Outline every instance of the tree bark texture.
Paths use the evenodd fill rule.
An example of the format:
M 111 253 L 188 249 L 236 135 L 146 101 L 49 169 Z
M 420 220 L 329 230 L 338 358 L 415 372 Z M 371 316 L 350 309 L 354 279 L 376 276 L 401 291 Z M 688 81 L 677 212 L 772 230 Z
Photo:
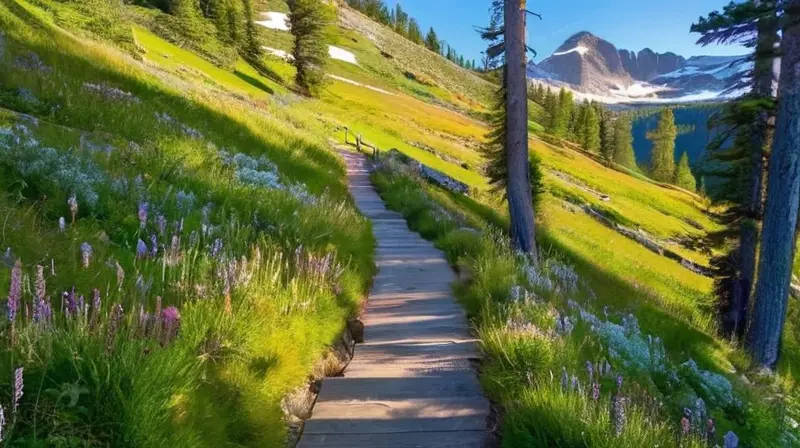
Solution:
M 505 73 L 507 93 L 506 112 L 506 147 L 508 167 L 507 199 L 509 207 L 511 239 L 515 249 L 529 254 L 537 261 L 537 250 L 535 240 L 535 223 L 530 182 L 528 146 L 528 120 L 525 29 L 524 0 L 505 0 L 504 9 L 505 31 L 505 52 L 506 62 Z
M 768 367 L 774 367 L 778 360 L 781 336 L 786 316 L 794 253 L 793 243 L 800 203 L 800 0 L 790 0 L 785 3 L 787 24 L 783 29 L 781 77 L 779 87 L 779 101 L 773 149 L 771 154 L 758 274 L 758 280 L 756 285 L 754 314 L 748 340 L 750 349 L 755 362 Z

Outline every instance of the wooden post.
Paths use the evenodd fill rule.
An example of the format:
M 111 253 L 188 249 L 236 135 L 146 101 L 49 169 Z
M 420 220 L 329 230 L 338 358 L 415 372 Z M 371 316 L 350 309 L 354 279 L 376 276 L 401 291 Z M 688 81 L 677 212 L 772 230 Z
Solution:
M 344 141 L 346 145 L 349 144 L 348 139 L 348 131 L 349 131 L 348 127 L 345 127 L 345 136 Z
M 357 134 L 356 139 L 356 143 L 357 151 L 361 152 L 361 135 L 359 134 Z

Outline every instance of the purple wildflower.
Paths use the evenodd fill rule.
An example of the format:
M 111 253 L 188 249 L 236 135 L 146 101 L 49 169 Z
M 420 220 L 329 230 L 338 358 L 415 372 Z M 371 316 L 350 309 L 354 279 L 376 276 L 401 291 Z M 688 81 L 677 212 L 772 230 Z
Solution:
M 586 361 L 586 366 L 588 377 L 591 381 L 593 379 L 594 375 L 594 367 L 592 362 L 590 361 Z
M 570 390 L 573 391 L 580 391 L 580 383 L 577 376 L 573 375 L 571 379 L 571 383 Z
M 146 227 L 147 223 L 148 212 L 149 206 L 147 202 L 141 201 L 138 207 L 138 218 L 140 222 L 140 228 L 144 229 Z
M 136 257 L 139 258 L 146 258 L 148 251 L 147 245 L 140 238 L 137 242 Z
M 173 340 L 177 335 L 180 325 L 180 314 L 177 308 L 173 306 L 169 306 L 161 312 L 161 318 L 163 327 L 162 344 L 167 344 Z
M 63 299 L 66 303 L 66 309 L 65 313 L 67 317 L 76 317 L 78 313 L 78 305 L 75 296 L 75 291 L 74 286 L 71 291 L 63 293 Z
M 52 311 L 49 297 L 46 299 L 40 299 L 35 309 L 33 317 L 35 322 L 42 322 L 46 323 L 50 321 L 52 317 Z
M 729 431 L 723 438 L 724 443 L 723 448 L 738 448 L 739 440 L 735 433 L 733 431 Z
M 623 378 L 621 375 L 617 377 L 616 382 L 616 383 L 618 390 L 621 390 L 623 383 Z
M 600 383 L 596 382 L 594 382 L 592 386 L 592 398 L 595 402 L 599 400 L 600 396 L 600 387 L 601 389 Z
M 19 402 L 22 397 L 24 393 L 23 390 L 24 389 L 23 372 L 24 372 L 23 367 L 20 367 L 14 371 L 14 391 L 12 408 L 12 412 L 16 414 L 19 404 Z
M 72 217 L 72 221 L 74 224 L 78 211 L 78 202 L 76 197 L 74 193 L 68 198 L 67 202 Z
M 60 217 L 58 222 L 59 226 L 59 230 L 62 234 L 63 233 L 66 231 L 66 221 L 64 217 Z
M 155 234 L 153 234 L 150 239 L 151 241 L 151 253 L 152 257 L 156 257 L 158 254 L 158 242 L 157 238 Z
M 22 294 L 22 265 L 20 260 L 17 260 L 12 270 L 7 306 L 8 319 L 13 324 L 16 318 Z
M 625 403 L 626 398 L 619 394 L 614 398 L 613 409 L 612 407 L 613 420 L 615 428 L 615 432 L 617 436 L 620 436 L 624 430 L 626 424 Z
M 121 304 L 115 304 L 112 308 L 109 319 L 107 338 L 106 347 L 107 353 L 113 351 L 115 345 L 117 333 L 123 316 L 123 308 Z
M 46 292 L 46 282 L 44 278 L 44 267 L 40 265 L 36 265 L 36 271 L 35 294 L 37 299 L 42 300 L 45 298 Z
M 86 242 L 83 242 L 80 247 L 82 264 L 83 268 L 88 268 L 90 264 L 93 251 L 92 247 Z
M 566 391 L 569 385 L 569 376 L 567 371 L 565 367 L 562 366 L 561 384 L 562 390 Z
M 162 215 L 158 214 L 156 219 L 159 232 L 162 236 L 166 234 L 167 226 L 167 222 L 166 218 Z
M 222 250 L 224 245 L 222 240 L 218 238 L 213 243 L 211 249 L 211 256 L 215 258 L 220 254 Z

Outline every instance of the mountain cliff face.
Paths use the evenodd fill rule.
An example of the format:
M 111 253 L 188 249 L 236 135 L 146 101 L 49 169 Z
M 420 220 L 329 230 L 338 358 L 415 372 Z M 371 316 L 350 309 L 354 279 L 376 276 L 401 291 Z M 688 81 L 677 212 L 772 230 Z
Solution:
M 614 88 L 619 85 L 628 85 L 632 83 L 632 78 L 625 68 L 616 47 L 612 44 L 587 32 L 581 32 L 571 37 L 550 56 L 538 65 L 539 70 L 553 74 L 556 80 L 577 86 L 582 86 L 588 90 L 595 91 L 601 91 Z
M 623 49 L 619 50 L 611 43 L 588 32 L 583 31 L 572 36 L 549 57 L 537 65 L 531 62 L 529 66 L 529 77 L 557 87 L 564 85 L 587 98 L 608 102 L 650 102 L 684 100 L 705 100 L 727 95 L 738 85 L 751 68 L 751 64 L 743 57 L 719 57 L 701 56 L 688 59 L 671 52 L 657 53 L 648 48 L 635 52 Z
M 683 68 L 686 64 L 686 59 L 671 52 L 661 54 L 653 52 L 650 48 L 645 48 L 637 53 L 623 49 L 619 50 L 619 54 L 626 71 L 635 79 L 641 81 L 648 81 L 659 75 L 672 72 Z

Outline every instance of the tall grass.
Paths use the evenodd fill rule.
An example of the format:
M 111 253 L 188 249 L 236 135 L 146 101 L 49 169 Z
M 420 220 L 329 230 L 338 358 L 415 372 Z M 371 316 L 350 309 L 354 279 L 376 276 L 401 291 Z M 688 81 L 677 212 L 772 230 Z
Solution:
M 368 222 L 355 211 L 344 184 L 344 166 L 327 148 L 324 126 L 314 117 L 242 95 L 234 86 L 219 85 L 193 75 L 182 77 L 151 62 L 141 62 L 105 44 L 77 37 L 54 26 L 53 12 L 28 3 L 6 0 L 0 3 L 0 107 L 0 214 L 2 218 L 0 288 L 14 298 L 4 308 L 18 311 L 0 322 L 0 400 L 6 419 L 1 442 L 10 446 L 281 446 L 288 432 L 280 401 L 289 391 L 306 383 L 316 360 L 343 330 L 347 317 L 355 313 L 372 272 L 373 242 Z M 21 367 L 21 382 L 11 375 Z
M 486 210 L 460 207 L 448 194 L 429 192 L 407 167 L 393 160 L 386 160 L 372 178 L 385 202 L 408 218 L 409 224 L 442 249 L 468 280 L 455 288 L 476 327 L 486 357 L 481 376 L 483 387 L 505 412 L 501 432 L 503 446 L 711 446 L 723 444 L 723 436 L 732 430 L 746 446 L 790 445 L 796 436 L 784 421 L 786 404 L 770 385 L 749 386 L 737 378 L 698 367 L 681 349 L 665 343 L 658 333 L 649 333 L 639 327 L 639 308 L 631 312 L 603 306 L 593 288 L 597 280 L 566 263 L 562 255 L 553 252 L 536 266 L 510 249 L 507 237 L 485 220 L 479 231 L 467 230 Z M 660 328 L 648 323 L 648 332 Z M 694 342 L 687 338 L 684 349 Z M 661 312 L 669 317 L 669 307 Z

